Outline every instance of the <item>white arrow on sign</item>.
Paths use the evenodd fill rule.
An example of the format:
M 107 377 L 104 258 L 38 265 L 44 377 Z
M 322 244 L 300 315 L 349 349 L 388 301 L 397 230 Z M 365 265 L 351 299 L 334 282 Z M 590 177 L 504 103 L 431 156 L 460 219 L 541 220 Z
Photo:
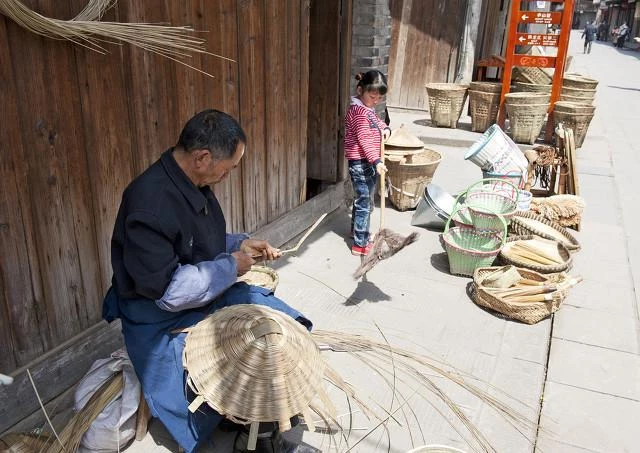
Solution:
M 524 14 L 521 16 L 522 20 L 525 20 L 529 18 L 529 16 L 525 14 Z
M 520 36 L 519 39 L 520 42 L 526 41 L 526 39 L 524 37 Z

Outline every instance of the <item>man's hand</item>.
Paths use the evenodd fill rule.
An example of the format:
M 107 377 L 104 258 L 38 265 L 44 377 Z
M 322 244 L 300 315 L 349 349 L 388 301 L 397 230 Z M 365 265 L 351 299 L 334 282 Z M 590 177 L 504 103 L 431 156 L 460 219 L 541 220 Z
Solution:
M 239 276 L 243 275 L 250 270 L 251 266 L 257 262 L 247 253 L 240 251 L 231 253 L 234 258 L 235 258 L 237 266 L 237 275 Z
M 281 256 L 280 250 L 271 246 L 268 242 L 264 240 L 250 239 L 246 239 L 241 243 L 240 250 L 245 253 L 253 257 L 262 257 L 257 259 L 266 260 L 275 260 Z

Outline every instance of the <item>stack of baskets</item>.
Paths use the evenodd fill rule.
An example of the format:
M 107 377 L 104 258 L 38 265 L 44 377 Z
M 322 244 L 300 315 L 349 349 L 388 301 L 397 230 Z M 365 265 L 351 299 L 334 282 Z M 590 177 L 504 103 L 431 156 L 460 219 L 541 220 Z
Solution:
M 559 101 L 554 104 L 554 120 L 555 126 L 562 122 L 564 127 L 572 129 L 575 135 L 575 144 L 577 148 L 581 147 L 587 134 L 588 128 L 595 112 L 595 106 L 592 105 L 595 94 L 598 81 L 594 79 L 590 79 L 576 74 L 567 74 L 563 79 L 562 93 Z
M 513 67 L 513 82 L 521 82 L 540 85 L 550 85 L 552 82 L 552 77 L 546 72 L 542 69 L 537 67 L 519 67 L 515 66 L 517 67 Z
M 441 242 L 447 253 L 451 273 L 455 275 L 472 276 L 476 268 L 490 266 L 500 251 L 506 240 L 508 220 L 517 212 L 518 191 L 516 187 L 503 180 L 483 179 L 471 185 L 462 193 L 458 197 L 451 216 L 447 221 L 444 232 L 440 236 Z M 451 222 L 459 211 L 467 213 L 473 226 L 460 225 L 450 228 Z M 511 186 L 510 190 L 496 190 L 498 185 L 502 188 Z M 464 196 L 464 204 L 458 204 Z
M 456 128 L 466 100 L 469 86 L 465 84 L 445 83 L 432 83 L 426 85 L 429 101 L 429 106 L 432 123 L 438 127 L 443 127 Z
M 471 82 L 468 94 L 469 94 L 470 114 L 472 121 L 472 131 L 477 132 L 485 132 L 490 126 L 496 122 L 498 112 L 499 108 L 502 84 L 490 82 Z
M 521 92 L 517 93 L 510 93 L 505 96 L 505 105 L 510 124 L 510 130 L 512 138 L 515 142 L 522 143 L 534 144 L 538 137 L 543 127 L 549 106 L 550 98 L 550 94 L 539 92 Z

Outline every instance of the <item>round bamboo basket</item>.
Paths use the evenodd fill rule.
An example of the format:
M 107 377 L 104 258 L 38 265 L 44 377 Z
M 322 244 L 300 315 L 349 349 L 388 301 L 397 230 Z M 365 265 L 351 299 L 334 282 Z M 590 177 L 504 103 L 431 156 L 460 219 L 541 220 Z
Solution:
M 573 97 L 593 100 L 595 97 L 596 89 L 585 89 L 563 86 L 561 90 L 561 94 L 565 94 Z
M 196 403 L 207 403 L 218 412 L 236 423 L 279 422 L 282 430 L 288 429 L 290 418 L 298 414 L 308 414 L 311 402 L 316 396 L 327 397 L 323 387 L 323 381 L 326 365 L 314 340 L 305 328 L 286 314 L 262 305 L 236 305 L 220 309 L 194 326 L 186 336 L 183 357 L 183 364 L 188 373 L 187 383 L 200 399 L 196 398 L 189 409 L 197 411 Z
M 276 271 L 266 266 L 254 265 L 248 272 L 238 278 L 238 281 L 242 281 L 250 285 L 263 287 L 275 292 L 276 289 L 279 282 L 279 277 Z
M 555 222 L 549 220 L 542 216 L 529 211 L 519 211 L 513 216 L 509 227 L 511 232 L 515 235 L 536 235 L 547 239 L 556 240 L 562 242 L 569 251 L 574 252 L 580 250 L 581 246 L 577 239 L 565 228 Z
M 545 84 L 537 84 L 522 82 L 515 82 L 514 87 L 519 92 L 536 92 L 551 93 L 551 85 Z
M 502 84 L 495 82 L 474 81 L 470 82 L 469 89 L 471 91 L 476 91 L 492 93 L 501 93 L 502 89 Z
M 470 113 L 472 121 L 472 131 L 477 132 L 485 132 L 491 125 L 495 124 L 499 108 L 501 92 L 488 92 L 469 90 L 469 95 Z
M 505 245 L 501 250 L 498 256 L 500 262 L 509 265 L 513 265 L 517 267 L 529 269 L 544 274 L 561 272 L 569 269 L 572 265 L 572 259 L 571 254 L 564 244 L 558 241 L 541 238 L 535 235 L 524 235 L 522 236 L 511 236 L 507 238 Z M 509 251 L 507 244 L 522 241 L 532 240 L 533 239 L 539 239 L 543 241 L 547 241 L 554 244 L 560 257 L 563 261 L 563 264 L 553 265 L 535 265 L 521 260 Z
M 552 77 L 540 68 L 534 67 L 514 67 L 513 70 L 514 77 L 514 81 L 520 81 L 528 83 L 537 84 L 551 84 L 552 81 Z
M 456 128 L 464 106 L 467 97 L 468 85 L 448 83 L 433 83 L 426 85 L 429 101 L 429 106 L 432 123 L 438 127 L 443 127 Z
M 544 124 L 549 104 L 506 104 L 506 110 L 510 123 L 510 133 L 514 141 L 518 143 L 523 143 L 534 144 L 540 134 Z
M 553 117 L 556 128 L 559 123 L 563 123 L 564 127 L 572 129 L 575 135 L 575 144 L 576 148 L 580 148 L 583 144 L 591 121 L 594 115 L 593 113 L 565 112 L 555 110 Z
M 598 80 L 586 77 L 579 74 L 570 73 L 566 73 L 563 78 L 563 86 L 568 87 L 584 89 L 591 89 L 595 90 L 598 84 Z
M 595 106 L 579 103 L 567 101 L 557 101 L 554 105 L 554 111 L 557 112 L 575 113 L 584 114 L 593 114 L 596 108 Z
M 591 98 L 586 98 L 578 97 L 563 93 L 561 93 L 560 96 L 559 100 L 565 102 L 571 102 L 578 103 L 586 105 L 592 105 L 593 103 L 593 99 Z
M 478 305 L 489 309 L 499 313 L 509 318 L 528 324 L 534 324 L 548 317 L 559 309 L 564 299 L 565 293 L 560 291 L 560 297 L 550 301 L 536 302 L 521 302 L 515 303 L 494 295 L 480 287 L 480 283 L 485 276 L 499 269 L 498 267 L 477 268 L 473 277 L 474 283 L 472 286 L 472 299 Z M 534 271 L 521 268 L 516 268 L 521 277 L 547 284 L 565 281 L 566 274 L 558 274 L 558 276 L 546 276 Z
M 403 211 L 415 208 L 423 195 L 426 185 L 430 183 L 436 170 L 442 159 L 442 154 L 434 150 L 424 148 L 421 153 L 403 157 L 388 157 L 385 162 L 388 169 L 388 174 L 390 194 L 389 197 L 391 202 L 398 210 Z
M 551 95 L 549 93 L 531 92 L 518 92 L 514 93 L 507 93 L 505 96 L 505 105 L 532 104 L 542 104 L 549 103 Z

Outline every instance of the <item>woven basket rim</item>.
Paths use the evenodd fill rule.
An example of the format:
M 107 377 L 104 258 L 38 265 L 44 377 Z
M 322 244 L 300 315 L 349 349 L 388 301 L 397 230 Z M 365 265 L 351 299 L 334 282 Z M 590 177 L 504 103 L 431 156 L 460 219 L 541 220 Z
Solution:
M 541 238 L 556 243 L 560 251 L 561 255 L 565 260 L 563 264 L 555 265 L 535 265 L 522 262 L 515 258 L 511 257 L 504 253 L 504 250 L 500 250 L 499 257 L 502 262 L 513 265 L 519 268 L 527 268 L 542 273 L 555 273 L 564 271 L 570 268 L 573 264 L 571 254 L 565 245 L 556 240 Z M 539 239 L 539 236 L 533 235 L 521 235 L 517 236 L 511 236 L 506 239 L 506 243 L 524 240 Z
M 511 227 L 521 228 L 523 230 L 528 230 L 529 234 L 533 234 L 547 239 L 558 240 L 543 232 L 537 231 L 532 228 L 528 225 L 523 224 L 518 218 L 522 217 L 538 221 L 547 225 L 555 229 L 565 237 L 569 242 L 569 244 L 562 244 L 570 251 L 577 251 L 581 249 L 581 245 L 579 242 L 567 229 L 556 222 L 551 221 L 545 217 L 531 212 L 532 211 L 517 211 L 511 219 Z
M 440 234 L 445 244 L 456 250 L 480 257 L 484 257 L 497 256 L 502 246 L 501 232 L 487 230 L 485 231 L 479 231 L 474 228 L 462 227 L 455 226 L 449 229 L 449 230 Z M 489 251 L 480 251 L 472 249 L 466 249 L 450 241 L 447 236 L 450 236 L 452 230 L 463 233 L 478 234 L 484 236 L 495 236 L 496 241 L 499 241 L 499 245 L 496 249 Z
M 261 285 L 255 285 L 241 278 L 247 276 L 250 272 L 254 272 L 261 273 L 269 275 L 272 279 L 272 283 L 267 289 L 275 290 L 277 288 L 279 281 L 279 276 L 277 272 L 271 268 L 267 266 L 259 265 L 252 265 L 249 271 L 245 274 L 239 278 L 239 281 L 244 281 L 249 284 L 256 286 L 263 286 Z

